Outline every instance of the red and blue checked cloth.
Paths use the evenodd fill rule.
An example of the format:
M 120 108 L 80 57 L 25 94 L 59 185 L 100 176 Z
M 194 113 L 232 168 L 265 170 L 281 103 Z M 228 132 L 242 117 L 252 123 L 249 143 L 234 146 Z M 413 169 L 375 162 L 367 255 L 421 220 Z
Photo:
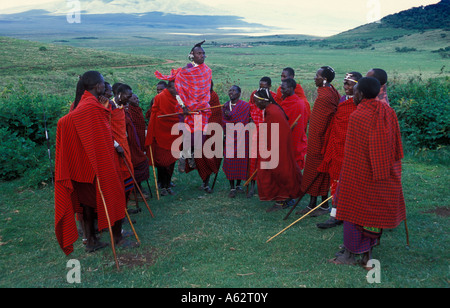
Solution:
M 179 96 L 190 111 L 193 111 L 210 107 L 209 103 L 210 99 L 210 91 L 212 75 L 212 70 L 204 63 L 197 66 L 181 68 L 171 71 L 171 75 L 163 75 L 157 71 L 155 73 L 156 78 L 163 80 L 175 80 L 175 86 Z M 202 125 L 201 129 L 204 131 L 211 113 L 211 109 L 206 110 L 200 111 L 202 118 Z M 185 122 L 190 128 L 192 132 L 198 128 L 194 126 L 194 115 L 189 115 L 185 117 Z M 179 112 L 183 111 L 181 107 L 178 105 Z
M 345 146 L 344 159 L 337 194 L 337 202 L 338 206 L 337 219 L 351 222 L 358 225 L 369 227 L 385 229 L 394 228 L 406 218 L 406 212 L 401 180 L 403 151 L 398 120 L 394 110 L 388 104 L 375 100 L 364 100 L 351 115 L 349 121 Z
M 248 166 L 248 156 L 249 140 L 248 133 L 240 134 L 235 130 L 234 135 L 226 135 L 225 139 L 224 156 L 222 168 L 228 180 L 244 180 L 247 178 Z M 234 124 L 241 123 L 245 126 L 249 123 L 250 113 L 250 105 L 246 102 L 242 100 L 239 100 L 228 116 L 223 113 L 223 122 L 225 135 L 227 132 L 226 124 Z M 245 148 L 245 158 L 238 158 L 238 147 Z M 233 157 L 227 157 L 227 148 L 234 150 Z M 230 107 L 230 102 L 226 102 L 222 108 L 223 112 L 227 107 L 228 111 Z

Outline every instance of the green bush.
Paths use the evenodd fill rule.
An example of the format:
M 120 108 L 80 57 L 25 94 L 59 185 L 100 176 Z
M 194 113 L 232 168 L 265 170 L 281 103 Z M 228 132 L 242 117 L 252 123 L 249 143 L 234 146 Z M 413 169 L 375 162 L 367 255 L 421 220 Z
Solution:
M 392 107 L 396 110 L 402 134 L 406 143 L 414 148 L 434 150 L 450 144 L 449 132 L 450 130 L 450 106 L 449 101 L 450 81 L 448 77 L 444 79 L 431 79 L 427 81 L 417 80 L 410 80 L 409 83 L 391 85 L 389 95 Z
M 47 182 L 52 176 L 53 165 L 50 161 L 48 155 L 48 146 L 50 147 L 51 153 L 54 153 L 57 121 L 61 117 L 68 112 L 69 104 L 69 100 L 54 96 L 44 96 L 38 93 L 29 93 L 22 83 L 16 87 L 6 87 L 0 94 L 0 150 L 2 154 L 0 160 L 0 180 L 12 180 L 27 175 L 27 182 L 32 186 L 38 185 L 43 182 Z M 49 145 L 47 143 L 45 128 L 46 124 L 49 137 Z M 43 170 L 47 170 L 45 176 Z

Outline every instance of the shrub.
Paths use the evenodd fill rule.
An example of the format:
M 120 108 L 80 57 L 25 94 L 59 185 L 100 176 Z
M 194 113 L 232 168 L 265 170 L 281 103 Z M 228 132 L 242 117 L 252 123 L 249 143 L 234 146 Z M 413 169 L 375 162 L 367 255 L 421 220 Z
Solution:
M 54 153 L 56 134 L 56 125 L 60 117 L 67 113 L 69 106 L 68 101 L 56 96 L 43 96 L 38 93 L 29 93 L 22 83 L 16 87 L 7 87 L 0 95 L 0 150 L 2 154 L 0 161 L 0 180 L 10 180 L 18 178 L 28 174 L 27 182 L 32 186 L 47 181 L 51 178 L 51 174 L 50 170 L 53 170 L 53 166 L 50 162 L 48 155 L 47 141 L 45 133 L 45 125 L 47 125 L 51 153 Z M 44 172 L 36 172 L 36 170 L 47 170 L 44 177 Z
M 391 86 L 389 95 L 392 107 L 396 110 L 401 130 L 405 141 L 411 146 L 418 149 L 428 149 L 433 150 L 450 144 L 450 138 L 449 134 L 450 128 L 450 123 L 448 120 L 450 117 L 450 106 L 449 101 L 450 81 L 448 77 L 444 79 L 431 79 L 425 82 L 420 80 L 416 81 L 411 80 L 406 84 L 398 84 Z

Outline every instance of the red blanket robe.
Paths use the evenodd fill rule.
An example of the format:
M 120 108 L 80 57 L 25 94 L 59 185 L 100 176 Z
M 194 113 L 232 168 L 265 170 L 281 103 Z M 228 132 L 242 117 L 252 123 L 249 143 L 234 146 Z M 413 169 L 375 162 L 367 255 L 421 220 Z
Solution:
M 249 167 L 248 178 L 256 171 L 258 163 L 259 157 L 258 144 L 258 140 L 259 124 L 264 122 L 264 111 L 257 107 L 254 101 L 254 94 L 258 91 L 254 90 L 249 99 L 250 109 L 250 115 L 251 119 L 256 126 L 257 134 L 253 134 L 250 142 L 251 146 L 250 148 L 251 152 L 251 156 L 249 160 Z M 276 97 L 276 93 L 269 91 L 274 99 Z
M 174 157 L 171 152 L 171 148 L 174 141 L 181 136 L 171 134 L 172 127 L 179 124 L 179 117 L 177 116 L 158 118 L 158 116 L 163 115 L 177 113 L 178 111 L 176 98 L 170 93 L 168 89 L 164 89 L 161 93 L 155 96 L 153 105 L 151 111 L 151 117 L 149 122 L 145 144 L 147 149 L 151 145 L 154 162 L 156 166 L 166 167 L 171 165 L 177 160 L 179 153 Z M 149 159 L 151 159 L 150 152 L 151 151 L 147 150 L 147 155 Z
M 301 171 L 296 161 L 293 146 L 291 129 L 284 113 L 279 106 L 270 103 L 265 110 L 265 122 L 267 125 L 267 149 L 272 149 L 271 141 L 272 129 L 271 125 L 276 124 L 279 128 L 278 140 L 279 156 L 279 162 L 277 167 L 273 169 L 265 169 L 261 168 L 261 162 L 268 162 L 272 158 L 261 158 L 257 175 L 258 192 L 260 200 L 265 201 L 283 201 L 289 198 L 295 199 L 299 197 L 301 193 L 300 187 L 302 179 Z
M 138 136 L 142 151 L 145 151 L 144 147 L 145 141 L 145 131 L 147 127 L 143 113 L 143 111 L 141 107 L 128 104 L 128 111 L 132 121 L 136 129 L 136 131 Z
M 129 167 L 134 176 L 133 169 L 133 164 L 131 159 L 131 155 L 126 134 L 126 128 L 125 113 L 123 109 L 114 108 L 111 112 L 111 117 L 110 122 L 114 140 L 118 142 L 123 149 L 125 154 L 126 164 L 123 158 L 119 154 L 115 155 L 117 163 L 120 167 L 120 171 L 123 181 L 128 180 L 131 176 L 128 168 Z M 126 162 L 128 166 L 127 168 Z
M 203 64 L 193 67 L 180 68 L 176 70 L 172 70 L 170 75 L 166 76 L 157 71 L 155 73 L 156 78 L 163 80 L 175 80 L 175 86 L 179 95 L 188 109 L 192 111 L 210 107 L 209 105 L 210 97 L 210 90 L 212 75 L 212 71 L 204 62 Z M 202 130 L 204 130 L 209 118 L 211 114 L 211 109 L 200 111 L 202 118 Z M 194 131 L 194 115 L 185 116 L 185 122 L 190 128 L 193 133 Z M 177 108 L 178 108 L 177 112 L 182 112 L 182 108 L 178 105 Z
M 202 180 L 204 181 L 213 173 L 217 174 L 220 168 L 222 162 L 222 158 L 218 157 L 208 158 L 203 155 L 202 154 L 202 158 L 195 158 L 196 168 Z M 209 119 L 209 123 L 217 123 L 222 127 L 223 123 L 222 114 L 222 108 L 215 108 L 211 109 L 212 113 Z M 220 100 L 216 92 L 211 91 L 211 100 L 209 103 L 211 107 L 220 106 Z M 215 136 L 219 132 L 213 132 L 212 134 L 205 137 L 204 142 Z M 189 164 L 186 164 L 186 174 L 195 169 L 190 168 Z M 212 148 L 213 152 L 215 149 L 215 144 Z
M 299 98 L 303 100 L 305 104 L 306 114 L 307 115 L 304 119 L 305 123 L 307 124 L 309 120 L 311 112 L 311 108 L 303 89 L 299 83 L 298 82 L 295 91 L 295 93 Z M 283 99 L 282 96 L 281 90 L 281 86 L 277 89 L 277 93 L 274 97 L 277 103 L 281 105 Z
M 323 196 L 328 193 L 330 186 L 330 178 L 327 172 L 318 174 L 318 168 L 322 162 L 324 157 L 322 150 L 325 142 L 326 132 L 336 111 L 340 97 L 338 91 L 332 86 L 330 87 L 322 87 L 318 88 L 318 96 L 315 102 L 311 115 L 309 126 L 308 145 L 307 150 L 305 167 L 303 175 L 302 187 L 302 191 L 311 195 L 312 196 Z M 306 190 L 314 180 L 314 183 L 307 192 Z
M 98 230 L 109 228 L 102 200 L 97 185 L 98 180 L 104 196 L 110 219 L 112 225 L 125 217 L 125 199 L 124 184 L 121 178 L 119 170 L 115 160 L 115 152 L 111 128 L 109 123 L 110 111 L 102 106 L 91 93 L 86 91 L 76 109 L 60 119 L 57 126 L 55 166 L 55 232 L 59 245 L 66 255 L 73 253 L 73 243 L 79 238 L 74 214 L 82 212 L 72 181 L 94 184 L 97 191 L 96 195 L 98 219 Z
M 342 168 L 337 194 L 338 209 L 336 218 L 362 226 L 377 228 L 394 228 L 405 219 L 405 204 L 401 181 L 401 160 L 403 156 L 403 151 L 399 126 L 395 111 L 385 103 L 373 100 L 363 100 L 352 114 L 349 121 Z
M 324 158 L 318 169 L 319 172 L 325 172 L 329 174 L 332 181 L 338 181 L 344 156 L 344 149 L 348 124 L 350 115 L 356 110 L 356 105 L 353 100 L 353 98 L 351 98 L 339 104 L 336 113 L 332 119 L 327 131 L 323 150 Z
M 295 94 L 284 99 L 280 104 L 284 111 L 288 117 L 290 128 L 294 125 L 295 121 L 297 120 L 297 124 L 292 128 L 292 136 L 293 148 L 298 166 L 301 170 L 304 169 L 304 161 L 307 149 L 307 144 L 306 127 L 307 123 L 304 119 L 308 117 L 306 110 L 305 102 Z M 301 115 L 300 119 L 297 119 L 299 115 Z

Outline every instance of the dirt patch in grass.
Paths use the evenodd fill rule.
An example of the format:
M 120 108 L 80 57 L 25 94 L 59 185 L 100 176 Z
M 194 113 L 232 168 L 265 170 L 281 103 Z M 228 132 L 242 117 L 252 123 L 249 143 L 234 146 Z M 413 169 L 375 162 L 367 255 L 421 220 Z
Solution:
M 435 214 L 442 217 L 449 217 L 450 215 L 450 207 L 437 207 L 437 208 L 423 212 L 424 213 L 428 213 Z
M 146 251 L 133 252 L 131 251 L 124 252 L 124 251 L 118 253 L 117 257 L 120 265 L 124 265 L 133 267 L 136 266 L 143 266 L 145 265 L 150 266 L 154 264 L 160 255 L 160 254 L 156 248 L 151 248 L 150 250 Z

